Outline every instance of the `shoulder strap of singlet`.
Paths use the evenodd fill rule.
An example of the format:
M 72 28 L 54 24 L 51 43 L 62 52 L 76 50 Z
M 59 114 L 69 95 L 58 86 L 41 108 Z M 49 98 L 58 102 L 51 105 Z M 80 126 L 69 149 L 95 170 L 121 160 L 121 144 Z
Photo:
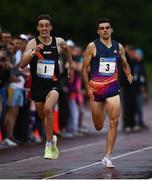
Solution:
M 52 36 L 52 41 L 51 45 L 55 45 L 54 46 L 56 45 L 56 37 L 54 36 Z
M 99 44 L 100 41 L 99 38 L 93 41 L 96 47 L 97 48 Z
M 39 37 L 35 37 L 36 43 L 37 45 L 41 43 L 39 39 L 37 38 Z
M 96 49 L 96 57 L 98 53 L 98 50 L 99 52 L 102 44 L 99 38 L 93 41 L 95 45 Z
M 119 43 L 116 41 L 112 40 L 112 42 L 113 46 L 115 46 L 119 51 Z

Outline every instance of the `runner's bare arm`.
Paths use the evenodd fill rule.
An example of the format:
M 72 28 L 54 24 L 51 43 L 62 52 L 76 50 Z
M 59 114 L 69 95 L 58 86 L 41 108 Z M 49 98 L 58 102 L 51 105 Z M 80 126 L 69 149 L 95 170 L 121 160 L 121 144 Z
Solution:
M 84 54 L 84 58 L 82 68 L 82 75 L 86 88 L 87 88 L 89 82 L 88 69 L 92 58 L 94 49 L 95 47 L 94 48 L 94 43 L 90 42 L 92 43 L 89 43 Z
M 68 73 L 68 77 L 70 82 L 72 82 L 74 77 L 74 64 L 72 58 L 72 56 L 70 48 L 69 48 L 64 40 L 65 39 L 63 39 L 59 37 L 57 39 L 56 37 L 57 45 L 59 53 L 63 53 L 62 52 L 64 53 L 69 64 Z
M 25 50 L 23 54 L 22 58 L 20 62 L 19 67 L 23 69 L 24 68 L 29 64 L 31 60 L 34 55 L 34 51 L 36 47 L 36 43 L 35 39 L 33 39 L 29 41 Z
M 132 84 L 133 78 L 133 76 L 132 76 L 130 68 L 125 55 L 125 51 L 122 45 L 120 43 L 119 45 L 120 53 L 119 51 L 121 59 L 121 64 L 124 72 L 130 84 L 131 82 Z
M 73 59 L 72 61 L 72 56 L 70 48 L 69 48 L 64 40 L 65 39 L 63 39 L 59 37 L 57 39 L 56 37 L 57 43 L 57 45 L 59 53 L 64 52 L 65 55 L 67 60 L 69 63 L 69 64 L 71 67 L 74 66 Z
M 93 42 L 92 42 L 90 43 L 89 43 L 84 54 L 84 58 L 81 73 L 82 71 L 82 77 L 86 88 L 88 92 L 89 97 L 93 99 L 93 95 L 90 89 L 89 82 L 88 70 L 91 60 L 95 53 L 95 46 Z

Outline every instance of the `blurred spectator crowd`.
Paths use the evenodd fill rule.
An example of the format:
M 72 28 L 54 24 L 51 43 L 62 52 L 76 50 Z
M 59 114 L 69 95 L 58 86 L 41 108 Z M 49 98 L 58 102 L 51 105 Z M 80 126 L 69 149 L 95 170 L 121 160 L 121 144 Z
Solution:
M 123 123 L 123 129 L 125 132 L 138 131 L 142 129 L 148 129 L 148 127 L 145 123 L 144 121 L 143 104 L 148 101 L 148 85 L 146 71 L 144 65 L 144 54 L 143 50 L 132 45 L 127 44 L 126 46 L 125 44 L 125 49 L 127 60 L 130 66 L 133 77 L 133 83 L 130 85 L 127 80 L 124 74 L 120 68 L 120 83 L 121 87 L 122 107 L 123 111 L 122 115 Z
M 11 32 L 3 31 L 0 36 L 0 126 L 1 138 L 0 147 L 16 146 L 19 144 L 27 142 L 42 142 L 45 138 L 42 124 L 37 115 L 34 104 L 30 96 L 30 89 L 31 81 L 30 68 L 28 65 L 22 72 L 18 67 L 20 61 L 28 41 L 34 36 L 22 34 L 12 37 Z M 83 59 L 84 49 L 71 40 L 67 40 L 67 44 L 71 49 L 72 54 L 75 65 L 75 74 L 73 83 L 69 83 L 67 79 L 67 70 L 68 64 L 64 56 L 60 57 L 61 89 L 58 105 L 59 121 L 59 131 L 57 135 L 67 138 L 78 136 L 89 133 L 89 129 L 84 126 L 83 120 L 84 120 L 83 116 L 84 110 L 88 102 L 88 98 L 85 89 L 81 76 L 81 70 Z M 143 61 L 144 57 L 144 52 L 140 49 L 128 44 L 125 47 L 127 59 L 130 65 L 134 80 L 131 86 L 128 82 L 121 69 L 120 70 L 121 97 L 122 101 L 122 111 L 123 131 L 127 132 L 138 131 L 142 129 L 148 129 L 148 126 L 144 123 L 143 104 L 146 101 L 148 97 L 147 79 Z M 39 139 L 36 138 L 34 133 L 36 129 L 40 135 Z

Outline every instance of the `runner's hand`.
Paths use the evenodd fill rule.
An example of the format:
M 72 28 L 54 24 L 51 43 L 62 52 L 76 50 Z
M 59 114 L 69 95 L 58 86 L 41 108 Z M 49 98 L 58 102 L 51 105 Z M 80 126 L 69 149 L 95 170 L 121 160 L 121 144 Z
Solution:
M 87 91 L 88 95 L 91 100 L 94 100 L 94 96 L 91 88 L 89 84 L 87 87 Z
M 36 53 L 37 52 L 43 49 L 44 47 L 44 45 L 42 44 L 38 44 L 36 48 L 32 51 L 31 55 L 34 56 Z
M 38 44 L 36 48 L 34 49 L 37 51 L 39 51 L 43 49 L 44 47 L 44 45 L 42 44 Z
M 129 73 L 127 75 L 127 79 L 129 82 L 131 84 L 133 80 L 133 76 Z

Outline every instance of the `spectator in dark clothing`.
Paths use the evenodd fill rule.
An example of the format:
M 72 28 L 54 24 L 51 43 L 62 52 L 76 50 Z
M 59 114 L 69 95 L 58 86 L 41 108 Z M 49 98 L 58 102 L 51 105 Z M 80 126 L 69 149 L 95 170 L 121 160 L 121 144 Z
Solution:
M 4 121 L 6 109 L 7 97 L 7 85 L 9 81 L 10 77 L 10 71 L 12 67 L 12 65 L 9 59 L 4 56 L 3 50 L 0 50 L 0 95 L 1 103 L 0 101 L 1 105 L 0 118 L 0 126 L 2 133 L 3 139 L 6 135 L 6 134 L 4 126 Z
M 125 132 L 129 132 L 134 128 L 136 124 L 135 123 L 135 115 L 136 107 L 135 88 L 135 84 L 133 81 L 131 85 L 130 85 L 126 78 L 126 77 L 120 68 L 120 75 L 119 80 L 120 78 L 120 84 L 122 89 L 122 93 L 123 109 L 122 117 L 123 119 L 123 129 Z M 134 47 L 129 45 L 126 45 L 125 48 L 126 53 L 126 57 L 132 73 L 134 76 L 134 65 L 135 61 L 134 56 Z
M 134 78 L 136 94 L 136 121 L 137 125 L 141 128 L 147 129 L 149 127 L 145 124 L 144 120 L 143 107 L 143 100 L 148 97 L 147 94 L 148 94 L 147 79 L 146 73 L 143 62 L 143 57 L 144 55 L 142 50 L 140 49 L 135 49 L 136 57 L 136 61 L 134 67 Z

